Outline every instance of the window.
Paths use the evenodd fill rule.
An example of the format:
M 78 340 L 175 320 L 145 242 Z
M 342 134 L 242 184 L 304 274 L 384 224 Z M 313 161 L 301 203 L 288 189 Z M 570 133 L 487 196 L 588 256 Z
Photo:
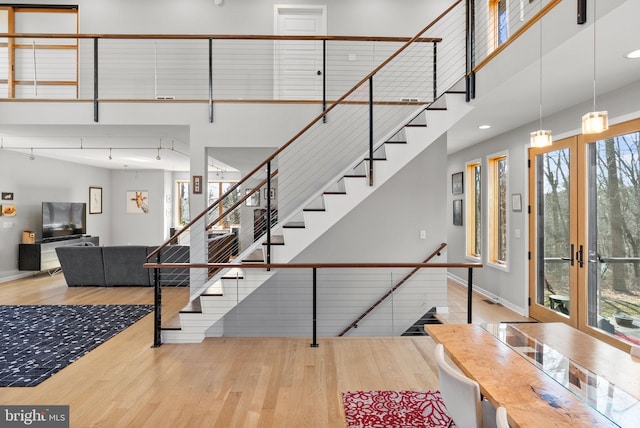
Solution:
M 189 208 L 189 203 L 190 183 L 187 181 L 177 181 L 177 217 L 176 226 L 182 226 L 188 223 L 191 218 Z M 229 190 L 229 188 L 235 184 L 235 182 L 229 182 L 209 181 L 207 189 L 207 205 L 209 206 L 215 202 L 219 197 Z M 211 213 L 210 217 L 212 220 L 222 215 L 224 211 L 238 201 L 238 192 L 225 199 L 222 204 L 217 207 L 217 213 Z M 227 228 L 231 225 L 235 225 L 239 224 L 239 210 L 235 210 L 218 222 L 218 226 Z
M 508 189 L 508 174 L 507 153 L 499 153 L 488 158 L 488 243 L 488 263 L 507 269 L 507 242 L 508 203 L 507 199 Z
M 466 197 L 466 256 L 475 259 L 481 259 L 481 236 L 482 232 L 481 221 L 481 164 L 480 160 L 476 160 L 467 163 L 465 166 L 467 183 L 465 187 L 468 189 Z
M 489 30 L 493 40 L 488 43 L 493 43 L 492 49 L 495 49 L 505 42 L 508 38 L 508 25 L 507 0 L 491 0 Z

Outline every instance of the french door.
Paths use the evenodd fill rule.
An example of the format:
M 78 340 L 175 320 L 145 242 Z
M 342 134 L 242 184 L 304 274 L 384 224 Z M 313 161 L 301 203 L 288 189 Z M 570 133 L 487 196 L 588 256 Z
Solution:
M 623 349 L 628 349 L 630 344 L 640 345 L 640 119 L 612 127 L 606 132 L 593 137 L 582 135 L 555 142 L 552 147 L 529 149 L 530 222 L 530 276 L 529 280 L 530 316 L 541 321 L 562 321 Z

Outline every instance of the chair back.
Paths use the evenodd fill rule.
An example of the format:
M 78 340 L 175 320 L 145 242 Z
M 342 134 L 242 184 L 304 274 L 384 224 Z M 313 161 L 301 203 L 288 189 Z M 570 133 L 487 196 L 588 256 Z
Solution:
M 499 428 L 509 428 L 509 424 L 508 421 L 506 408 L 505 408 L 501 406 L 496 409 L 496 427 Z
M 479 384 L 466 376 L 453 367 L 445 360 L 443 344 L 437 344 L 435 351 L 435 358 L 439 372 L 439 388 L 441 395 L 450 417 L 452 418 L 457 428 L 483 428 L 482 417 L 481 398 Z

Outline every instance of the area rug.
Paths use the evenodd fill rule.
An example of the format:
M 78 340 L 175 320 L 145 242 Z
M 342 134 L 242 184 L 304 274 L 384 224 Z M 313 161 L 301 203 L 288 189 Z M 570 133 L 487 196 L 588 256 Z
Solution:
M 447 427 L 451 420 L 447 413 L 439 391 L 354 391 L 350 392 L 343 392 L 343 402 L 346 416 L 347 428 L 382 428 Z M 455 426 L 452 422 L 451 426 Z
M 0 306 L 0 387 L 25 387 L 37 385 L 151 312 L 154 305 L 19 305 L 17 306 Z

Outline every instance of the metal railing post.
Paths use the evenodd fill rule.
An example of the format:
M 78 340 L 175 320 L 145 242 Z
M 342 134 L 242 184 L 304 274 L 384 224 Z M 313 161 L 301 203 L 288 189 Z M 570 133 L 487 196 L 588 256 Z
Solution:
M 154 340 L 153 347 L 158 347 L 162 344 L 161 333 L 161 324 L 162 320 L 161 313 L 161 303 L 162 299 L 161 295 L 160 278 L 160 269 L 155 267 L 154 272 Z M 156 263 L 160 264 L 160 251 L 156 256 Z
M 373 115 L 373 75 L 369 79 L 369 185 L 373 187 L 373 161 L 374 153 L 373 146 L 374 142 Z
M 473 70 L 475 66 L 475 60 L 474 56 L 475 46 L 475 0 L 467 0 L 466 5 L 466 71 L 465 75 L 466 91 L 466 101 L 469 102 L 470 100 L 475 98 L 475 73 Z
M 322 58 L 323 65 L 322 74 L 322 90 L 323 94 L 322 107 L 323 113 L 326 109 L 327 98 L 326 95 L 326 44 L 327 40 L 323 38 L 322 51 L 323 60 Z M 326 116 L 323 116 L 323 123 L 326 123 Z
M 272 223 L 271 212 L 271 160 L 267 164 L 267 183 L 266 190 L 267 188 L 266 203 L 267 201 L 266 208 L 267 209 L 266 216 L 266 234 L 267 232 L 266 243 L 267 248 L 266 255 L 266 260 L 267 264 L 271 264 L 271 227 Z M 267 268 L 267 271 L 270 271 L 270 268 Z
M 433 44 L 433 100 L 434 102 L 437 98 L 437 42 L 434 41 Z
M 213 56 L 212 45 L 213 41 L 211 37 L 208 40 L 208 57 L 209 61 L 208 85 L 209 85 L 208 89 L 209 101 L 208 99 L 209 109 L 209 123 L 213 123 L 213 64 L 212 66 Z
M 467 283 L 468 287 L 467 300 L 467 323 L 470 324 L 472 323 L 472 293 L 473 289 L 472 282 L 473 272 L 473 268 L 469 267 L 468 270 L 468 279 Z
M 93 100 L 94 108 L 94 122 L 98 122 L 99 119 L 98 114 L 98 55 L 98 38 L 94 38 L 94 96 Z
M 313 335 L 311 347 L 319 347 L 317 340 L 317 268 L 313 268 L 313 299 L 312 318 L 313 316 L 312 323 L 312 337 Z

